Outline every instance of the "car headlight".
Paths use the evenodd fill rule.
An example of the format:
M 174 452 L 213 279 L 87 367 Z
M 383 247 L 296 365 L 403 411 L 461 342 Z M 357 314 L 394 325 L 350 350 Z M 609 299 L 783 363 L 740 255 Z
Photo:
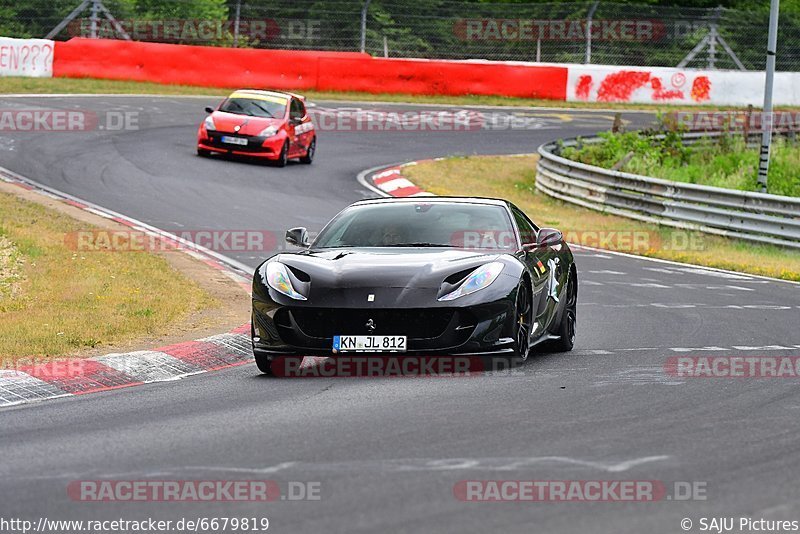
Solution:
M 305 301 L 307 298 L 293 288 L 289 274 L 286 266 L 278 262 L 270 262 L 261 270 L 262 278 L 270 287 L 276 291 L 293 299 Z
M 259 137 L 271 137 L 277 134 L 278 130 L 279 129 L 275 126 L 269 126 L 263 130 L 259 133 Z
M 487 287 L 496 280 L 503 270 L 504 264 L 500 262 L 493 262 L 484 265 L 476 269 L 464 279 L 455 290 L 439 298 L 438 301 L 451 301 L 463 296 L 471 294 Z
M 216 127 L 212 117 L 210 115 L 205 118 L 204 123 L 206 130 L 216 130 Z

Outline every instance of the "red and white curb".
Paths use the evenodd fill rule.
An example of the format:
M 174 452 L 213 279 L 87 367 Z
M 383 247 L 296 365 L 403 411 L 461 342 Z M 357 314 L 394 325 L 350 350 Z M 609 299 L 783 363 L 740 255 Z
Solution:
M 382 196 L 401 197 L 410 197 L 433 196 L 433 194 L 425 191 L 418 187 L 403 174 L 403 170 L 410 166 L 414 166 L 425 161 L 434 161 L 432 160 L 420 160 L 389 166 L 383 166 L 367 170 L 358 175 L 357 179 L 363 186 Z
M 232 332 L 163 347 L 153 350 L 107 355 L 91 358 L 58 359 L 23 365 L 15 369 L 0 371 L 0 407 L 8 406 L 61 397 L 85 394 L 157 382 L 171 381 L 206 372 L 245 364 L 252 362 L 252 352 L 250 338 L 250 325 L 246 324 Z
M 193 375 L 252 362 L 250 327 L 247 323 L 231 332 L 150 350 L 120 354 L 116 353 L 92 358 L 71 358 L 47 360 L 19 359 L 13 369 L 0 369 L 0 407 L 59 397 L 84 394 L 149 383 L 175 380 Z M 0 180 L 116 222 L 172 245 L 180 245 L 180 250 L 222 272 L 249 292 L 251 268 L 206 248 L 137 220 L 101 207 L 38 183 L 0 166 Z

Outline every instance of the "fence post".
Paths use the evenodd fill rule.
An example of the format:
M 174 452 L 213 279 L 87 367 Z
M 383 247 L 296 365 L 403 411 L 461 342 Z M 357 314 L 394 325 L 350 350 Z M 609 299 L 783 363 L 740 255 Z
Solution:
M 371 0 L 365 0 L 362 8 L 361 15 L 361 33 L 360 50 L 363 54 L 365 52 L 366 44 L 367 17 L 368 12 L 368 8 L 370 4 Z
M 592 21 L 600 0 L 595 0 L 589 11 L 587 15 L 586 30 L 586 43 L 585 60 L 585 64 L 591 64 L 592 42 Z
M 234 28 L 233 45 L 234 48 L 238 48 L 239 41 L 240 27 L 240 18 L 241 0 L 237 0 L 235 12 Z
M 99 11 L 98 0 L 93 0 L 91 5 L 90 16 L 90 34 L 91 38 L 96 39 L 98 35 L 98 13 Z

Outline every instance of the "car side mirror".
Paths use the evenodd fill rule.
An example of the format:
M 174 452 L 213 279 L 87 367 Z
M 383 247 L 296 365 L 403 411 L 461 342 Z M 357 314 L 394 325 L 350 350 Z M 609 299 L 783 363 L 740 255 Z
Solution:
M 559 245 L 563 242 L 563 235 L 559 230 L 551 228 L 541 228 L 536 237 L 536 242 L 535 244 L 537 248 L 541 248 Z
M 208 106 L 205 107 L 205 112 L 210 114 L 214 112 L 214 109 L 212 107 Z
M 305 227 L 298 227 L 287 230 L 285 238 L 287 243 L 293 245 L 302 247 L 306 247 L 309 245 L 308 232 Z

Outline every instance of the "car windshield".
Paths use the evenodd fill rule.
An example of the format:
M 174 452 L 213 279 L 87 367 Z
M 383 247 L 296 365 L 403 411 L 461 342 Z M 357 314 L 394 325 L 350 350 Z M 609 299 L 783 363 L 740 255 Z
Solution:
M 257 98 L 237 97 L 233 96 L 225 100 L 220 107 L 219 111 L 250 116 L 266 118 L 282 118 L 285 113 L 287 102 L 286 100 L 277 98 L 268 100 Z
M 384 247 L 451 247 L 455 248 L 503 250 L 514 249 L 517 244 L 512 225 L 506 210 L 502 206 L 461 202 L 446 203 L 434 202 L 402 202 L 361 205 L 348 208 L 338 215 L 317 237 L 311 248 Z

